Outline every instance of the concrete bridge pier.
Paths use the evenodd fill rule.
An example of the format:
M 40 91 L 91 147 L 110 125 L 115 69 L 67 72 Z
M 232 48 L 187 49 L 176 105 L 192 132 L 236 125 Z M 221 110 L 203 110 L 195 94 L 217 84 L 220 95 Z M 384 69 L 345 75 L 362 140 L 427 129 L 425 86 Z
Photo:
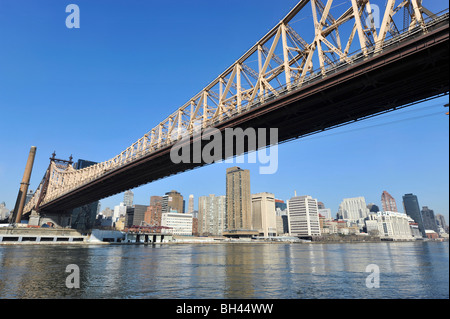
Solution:
M 62 211 L 48 212 L 43 211 L 39 213 L 33 210 L 30 215 L 29 221 L 29 225 L 34 226 L 41 226 L 45 224 L 52 226 L 56 228 L 63 228 L 71 226 L 71 216 L 72 218 L 71 210 L 66 211 Z

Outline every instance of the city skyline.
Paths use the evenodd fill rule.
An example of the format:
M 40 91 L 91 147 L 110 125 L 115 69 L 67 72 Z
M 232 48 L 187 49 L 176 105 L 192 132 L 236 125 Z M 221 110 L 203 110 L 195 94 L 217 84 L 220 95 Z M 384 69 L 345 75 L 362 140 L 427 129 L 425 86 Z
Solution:
M 297 1 L 283 0 L 275 7 L 268 1 L 250 1 L 240 4 L 242 10 L 232 10 L 227 4 L 202 2 L 202 5 L 180 3 L 177 11 L 171 13 L 178 23 L 166 26 L 161 35 L 149 31 L 164 19 L 164 12 L 169 12 L 168 3 L 131 5 L 125 17 L 121 6 L 109 6 L 106 19 L 104 6 L 81 1 L 82 27 L 78 30 L 69 30 L 64 26 L 65 10 L 44 1 L 39 4 L 18 5 L 13 2 L 1 9 L 0 30 L 14 29 L 16 33 L 1 32 L 5 45 L 0 55 L 0 66 L 5 72 L 0 73 L 2 122 L 0 126 L 0 148 L 5 151 L 0 158 L 0 199 L 10 211 L 14 207 L 29 147 L 38 146 L 29 189 L 36 189 L 48 164 L 48 158 L 54 150 L 58 157 L 67 159 L 71 154 L 77 159 L 99 162 L 116 155 L 174 110 L 221 72 L 282 17 Z M 384 115 L 302 139 L 279 145 L 279 170 L 273 175 L 257 175 L 258 164 L 237 163 L 241 168 L 251 170 L 252 193 L 273 192 L 276 198 L 288 200 L 296 189 L 299 194 L 308 194 L 323 202 L 335 215 L 343 198 L 364 196 L 367 203 L 375 203 L 381 208 L 380 195 L 385 188 L 396 200 L 401 211 L 401 196 L 412 192 L 419 197 L 421 206 L 428 206 L 449 221 L 449 170 L 449 131 L 447 111 L 443 106 L 449 99 L 445 96 Z M 133 190 L 136 203 L 147 204 L 150 194 L 164 194 L 173 188 L 186 195 L 193 194 L 196 198 L 210 193 L 225 194 L 222 171 L 237 164 L 217 163 L 163 179 Z M 154 43 L 167 43 L 167 36 L 176 32 L 183 32 L 179 37 L 188 63 L 183 64 L 183 70 L 192 77 L 174 93 L 172 87 L 174 74 L 179 74 L 179 67 L 166 62 L 178 56 L 173 49 L 162 46 L 155 47 Z M 222 29 L 225 15 L 248 22 L 245 29 L 229 24 Z M 209 45 L 198 46 L 198 29 L 203 25 L 210 25 L 205 35 Z M 103 207 L 113 207 L 121 201 L 122 193 L 100 201 Z M 219 29 L 224 37 L 233 39 L 233 45 L 224 47 L 224 42 L 213 35 Z M 125 113 L 135 114 L 132 125 L 124 125 Z M 428 9 L 437 12 L 441 10 L 439 2 L 430 2 Z M 25 56 L 26 52 L 34 52 L 33 57 Z M 208 11 L 222 14 L 204 15 Z M 152 59 L 166 63 L 149 63 Z M 39 17 L 45 13 L 47 20 Z
M 329 213 L 328 209 L 332 211 L 330 217 L 323 215 L 324 217 L 334 219 L 332 220 L 341 219 L 353 222 L 360 218 L 364 219 L 371 214 L 376 212 L 369 212 L 369 205 L 374 203 L 367 203 L 364 196 L 359 196 L 357 197 L 343 198 L 339 206 L 341 208 L 343 204 L 348 205 L 355 205 L 356 202 L 361 203 L 360 207 L 366 209 L 364 213 L 358 218 L 345 218 L 345 214 L 340 215 L 340 208 L 334 214 L 330 207 L 326 207 L 317 211 L 321 214 L 321 210 L 325 213 Z M 197 195 L 197 201 L 192 201 L 193 203 L 194 211 L 198 213 L 201 209 L 201 204 L 199 203 L 207 198 L 218 198 L 220 197 L 226 199 L 226 194 L 219 194 L 211 193 L 207 195 Z M 289 200 L 295 197 L 311 197 L 310 195 L 298 194 L 298 196 L 296 190 L 290 199 L 281 199 L 274 196 L 275 201 L 282 202 L 285 206 Z M 394 211 L 385 209 L 381 206 L 378 212 L 398 212 L 401 214 L 405 214 L 411 217 L 413 215 L 407 214 L 402 201 L 403 209 L 398 209 Z M 143 205 L 152 206 L 152 201 L 155 197 L 159 197 L 162 199 L 163 197 L 156 195 L 150 195 L 149 205 L 145 204 L 135 204 L 138 205 Z M 251 192 L 251 198 L 261 196 L 261 194 L 273 194 L 266 192 L 255 193 Z M 423 215 L 423 211 L 430 210 L 428 206 L 419 205 L 419 210 Z M 402 195 L 402 199 L 406 196 L 411 195 L 417 198 L 415 194 L 410 193 Z M 100 213 L 104 210 L 111 210 L 111 207 L 108 206 L 97 212 Z M 443 216 L 446 223 L 449 221 L 441 214 L 436 214 L 435 219 L 436 221 L 438 215 Z M 176 192 L 182 197 L 182 193 L 175 190 L 170 191 L 172 192 Z M 112 208 L 114 208 L 123 203 L 115 204 Z M 382 199 L 386 192 L 387 191 L 382 191 Z M 190 198 L 195 196 L 193 194 L 189 194 Z M 321 201 L 317 203 L 324 205 Z M 390 195 L 392 200 L 396 200 Z M 184 213 L 189 214 L 186 210 Z M 239 169 L 241 168 L 237 167 L 235 168 Z M 253 209 L 253 203 L 252 205 L 252 211 Z

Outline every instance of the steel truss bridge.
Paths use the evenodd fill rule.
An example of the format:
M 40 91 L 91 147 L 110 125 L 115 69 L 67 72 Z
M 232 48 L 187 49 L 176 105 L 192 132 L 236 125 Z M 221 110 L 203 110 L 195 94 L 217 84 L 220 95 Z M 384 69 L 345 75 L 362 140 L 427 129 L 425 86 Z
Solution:
M 59 161 L 53 157 L 35 194 L 25 207 L 24 214 L 33 211 L 57 214 L 159 179 L 204 165 L 206 162 L 174 164 L 170 159 L 170 148 L 183 137 L 192 136 L 200 129 L 217 128 L 222 132 L 227 128 L 278 128 L 278 142 L 291 140 L 410 105 L 415 102 L 449 93 L 449 11 L 431 13 L 422 0 L 386 1 L 386 6 L 380 9 L 378 20 L 369 0 L 351 0 L 338 4 L 331 0 L 301 0 L 281 21 L 218 77 L 142 137 L 115 157 L 84 169 L 75 169 L 70 161 Z M 301 30 L 314 30 L 305 33 Z

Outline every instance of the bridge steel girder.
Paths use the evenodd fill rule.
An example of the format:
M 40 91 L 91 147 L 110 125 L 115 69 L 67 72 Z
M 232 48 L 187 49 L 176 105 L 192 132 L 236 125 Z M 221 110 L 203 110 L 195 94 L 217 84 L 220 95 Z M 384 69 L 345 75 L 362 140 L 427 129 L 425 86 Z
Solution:
M 426 33 L 397 45 L 357 64 L 346 66 L 341 69 L 297 90 L 292 91 L 241 114 L 220 123 L 215 127 L 223 131 L 227 128 L 278 128 L 279 142 L 291 140 L 363 118 L 388 111 L 424 99 L 449 92 L 449 24 L 445 22 Z M 65 210 L 80 206 L 165 177 L 208 164 L 206 163 L 185 163 L 175 164 L 171 162 L 169 145 L 110 172 L 101 177 L 78 188 L 42 206 L 43 211 Z M 252 150 L 246 147 L 245 152 Z

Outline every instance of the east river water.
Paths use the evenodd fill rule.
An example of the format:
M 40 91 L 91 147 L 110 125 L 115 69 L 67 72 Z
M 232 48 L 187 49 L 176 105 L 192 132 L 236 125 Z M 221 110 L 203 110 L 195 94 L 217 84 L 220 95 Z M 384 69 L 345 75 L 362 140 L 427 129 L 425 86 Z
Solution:
M 234 243 L 214 244 L 113 245 L 0 245 L 0 299 L 33 298 L 104 298 L 221 299 L 235 298 L 303 299 L 307 298 L 346 299 L 360 298 L 377 299 L 404 298 L 428 298 L 439 299 L 449 298 L 449 242 L 384 242 L 380 243 L 288 244 L 238 244 Z M 76 272 L 71 270 L 74 264 L 79 270 L 79 288 L 68 288 L 66 281 L 74 283 Z M 371 288 L 366 285 L 366 279 L 375 284 L 377 272 L 379 285 Z

